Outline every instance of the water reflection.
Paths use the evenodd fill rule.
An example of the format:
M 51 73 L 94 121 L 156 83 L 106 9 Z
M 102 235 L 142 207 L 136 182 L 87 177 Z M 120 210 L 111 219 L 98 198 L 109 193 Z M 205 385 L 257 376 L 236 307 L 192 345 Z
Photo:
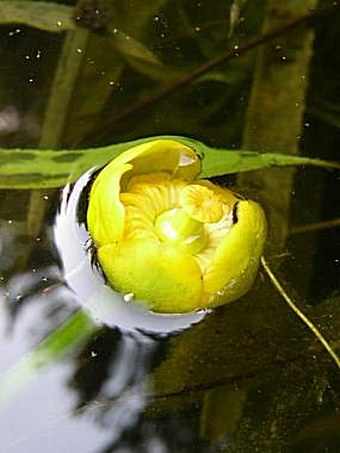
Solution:
M 36 373 L 33 381 L 21 372 L 22 390 L 16 389 L 10 400 L 0 406 L 0 451 L 8 453 L 47 452 L 118 453 L 209 452 L 226 451 L 230 453 L 253 451 L 269 452 L 340 451 L 339 426 L 339 378 L 332 363 L 311 336 L 267 286 L 261 284 L 247 299 L 213 313 L 187 330 L 159 339 L 136 331 L 136 318 L 112 315 L 112 327 L 102 327 L 101 320 L 107 319 L 97 306 L 94 291 L 92 313 L 97 322 L 85 343 L 69 349 L 63 359 Z M 106 144 L 142 136 L 169 133 L 198 137 L 213 145 L 240 146 L 249 84 L 252 73 L 253 56 L 234 59 L 236 64 L 216 70 L 177 95 L 134 117 L 108 128 L 105 122 L 134 106 L 135 101 L 159 88 L 143 72 L 144 64 L 132 71 L 116 62 L 111 45 L 106 48 L 101 40 L 86 51 L 62 138 L 63 144 L 78 143 L 92 130 L 89 145 L 100 142 L 99 135 Z M 74 238 L 79 239 L 79 251 L 68 255 L 67 279 L 73 291 L 63 282 L 63 270 L 52 240 L 51 222 L 47 221 L 40 242 L 28 237 L 26 221 L 28 192 L 1 193 L 0 254 L 1 289 L 0 294 L 0 367 L 3 372 L 28 357 L 28 351 L 80 308 L 80 299 L 87 300 L 89 287 L 81 283 L 87 278 L 88 257 L 83 247 L 82 227 L 73 225 Z M 35 147 L 44 115 L 49 116 L 44 100 L 51 98 L 50 89 L 63 37 L 11 25 L 2 31 L 2 102 L 0 116 L 0 134 L 3 145 Z M 170 2 L 159 13 L 146 1 L 140 15 L 126 2 L 114 19 L 133 36 L 152 49 L 166 64 L 162 72 L 166 77 L 172 70 L 188 72 L 216 54 L 215 49 L 226 49 L 226 20 L 231 2 Z M 289 244 L 290 261 L 282 266 L 289 290 L 301 294 L 300 300 L 318 299 L 319 307 L 308 312 L 336 348 L 339 344 L 339 299 L 335 297 L 339 288 L 339 237 L 335 231 L 318 245 L 309 236 L 297 237 L 296 244 Z M 338 14 L 333 14 L 330 21 L 325 16 L 317 26 L 309 98 L 306 108 L 313 120 L 304 145 L 308 153 L 335 159 L 339 141 L 338 88 L 338 57 L 333 45 L 339 38 Z M 318 222 L 318 198 L 324 191 L 313 173 L 310 184 L 303 179 L 297 198 L 298 223 Z M 253 11 L 243 21 L 240 37 L 257 32 L 262 16 L 257 2 L 247 2 Z M 327 190 L 327 219 L 337 215 L 339 179 L 327 173 L 325 179 L 336 181 Z M 210 435 L 202 441 L 204 419 L 210 419 Z M 26 61 L 25 55 L 35 55 L 35 49 L 43 49 L 43 58 Z M 59 242 L 66 249 L 69 243 L 60 231 Z M 28 82 L 34 70 L 34 83 Z M 149 9 L 154 18 L 147 19 Z
M 74 332 L 62 361 L 50 355 L 49 368 L 31 369 L 24 366 L 31 348 L 61 325 L 81 307 L 80 298 L 63 280 L 63 269 L 53 242 L 55 227 L 47 223 L 40 241 L 32 248 L 22 220 L 11 215 L 12 224 L 3 221 L 4 244 L 26 255 L 25 260 L 17 261 L 18 253 L 1 255 L 3 286 L 0 318 L 2 335 L 1 364 L 3 372 L 19 362 L 19 382 L 12 379 L 5 406 L 2 402 L 0 417 L 2 444 L 5 451 L 20 453 L 46 451 L 47 444 L 51 453 L 70 450 L 92 453 L 128 451 L 169 452 L 182 450 L 200 452 L 218 451 L 219 445 L 232 451 L 245 451 L 250 446 L 264 445 L 272 422 L 279 426 L 271 445 L 286 443 L 310 421 L 309 417 L 321 412 L 332 418 L 334 413 L 337 379 L 325 353 L 281 302 L 277 294 L 260 279 L 252 292 L 242 300 L 210 313 L 204 320 L 179 333 L 142 332 L 131 325 L 106 327 L 97 318 L 81 344 L 71 343 L 81 332 Z M 339 305 L 334 300 L 320 308 L 319 317 L 329 339 L 336 338 L 335 323 Z M 79 242 L 80 256 L 88 261 L 84 238 Z M 76 269 L 77 254 L 69 254 L 69 270 Z M 73 275 L 80 280 L 85 274 L 79 269 Z M 82 297 L 89 296 L 84 285 Z M 7 391 L 2 379 L 1 392 Z M 289 425 L 293 416 L 297 425 Z M 83 229 L 73 221 L 73 227 Z M 59 235 L 61 243 L 66 236 Z
M 76 371 L 70 382 L 71 387 L 76 389 L 79 396 L 78 409 L 83 408 L 86 415 L 92 417 L 103 428 L 110 430 L 112 443 L 116 443 L 125 431 L 134 427 L 147 404 L 150 393 L 149 385 L 145 377 L 148 373 L 151 359 L 156 348 L 156 342 L 142 335 L 133 335 L 123 334 L 116 330 L 105 330 L 83 350 L 77 361 Z M 83 361 L 85 357 L 91 357 L 91 360 Z
M 163 358 L 162 350 L 168 342 L 166 332 L 189 326 L 187 320 L 178 324 L 177 317 L 170 323 L 164 318 L 164 327 L 157 333 L 153 328 L 147 329 L 147 334 L 140 332 L 133 320 L 126 320 L 122 314 L 114 319 L 114 327 L 102 327 L 101 319 L 95 318 L 85 343 L 72 345 L 72 337 L 66 355 L 60 363 L 57 357 L 50 356 L 44 363 L 49 367 L 41 369 L 41 361 L 32 361 L 29 351 L 58 328 L 79 309 L 79 294 L 75 294 L 64 281 L 64 270 L 55 249 L 51 225 L 47 222 L 38 242 L 28 236 L 25 221 L 20 219 L 20 212 L 15 210 L 7 215 L 12 219 L 2 221 L 1 236 L 5 253 L 1 257 L 0 264 L 2 284 L 0 322 L 2 342 L 6 346 L 1 352 L 1 405 L 0 409 L 2 445 L 6 451 L 22 452 L 31 451 L 46 451 L 44 437 L 53 438 L 55 432 L 63 437 L 56 444 L 49 442 L 49 451 L 59 453 L 61 448 L 66 451 L 73 445 L 75 450 L 92 453 L 96 451 L 119 451 L 123 448 L 128 451 L 171 451 L 172 435 L 168 433 L 169 423 L 164 420 L 157 425 L 146 416 L 152 393 L 149 375 Z M 179 433 L 176 442 L 197 438 L 190 427 L 184 425 L 182 420 L 172 420 L 173 428 Z M 69 268 L 77 279 L 85 274 L 74 266 L 79 254 L 69 254 Z M 79 242 L 80 248 L 88 263 L 84 242 Z M 65 247 L 68 243 L 62 235 L 58 237 Z M 87 289 L 82 287 L 84 299 L 88 296 Z M 19 191 L 16 198 L 16 206 L 21 198 Z M 149 323 L 139 325 L 144 328 Z

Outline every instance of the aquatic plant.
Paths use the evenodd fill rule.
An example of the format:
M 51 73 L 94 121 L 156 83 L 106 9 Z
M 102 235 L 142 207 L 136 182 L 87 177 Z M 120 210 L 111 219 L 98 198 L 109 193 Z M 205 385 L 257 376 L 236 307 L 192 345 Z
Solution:
M 98 253 L 98 259 L 108 281 L 114 288 L 146 303 L 152 310 L 160 312 L 186 312 L 208 307 L 213 307 L 239 298 L 250 288 L 256 275 L 266 235 L 266 222 L 263 210 L 257 203 L 243 198 L 206 180 L 197 180 L 200 170 L 200 159 L 193 149 L 174 140 L 160 139 L 135 146 L 111 161 L 98 175 L 91 190 L 87 218 L 89 230 Z

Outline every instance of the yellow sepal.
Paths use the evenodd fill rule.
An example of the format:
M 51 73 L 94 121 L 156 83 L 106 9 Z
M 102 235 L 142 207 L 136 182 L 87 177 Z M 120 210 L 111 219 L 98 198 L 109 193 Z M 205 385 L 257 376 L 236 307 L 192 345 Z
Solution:
M 99 248 L 98 257 L 107 279 L 114 288 L 120 292 L 132 294 L 137 301 L 144 301 L 151 310 L 158 312 L 188 312 L 196 310 L 200 306 L 203 288 L 200 269 L 191 255 L 169 246 L 164 246 L 155 242 L 136 239 L 124 242 L 118 246 L 110 245 Z

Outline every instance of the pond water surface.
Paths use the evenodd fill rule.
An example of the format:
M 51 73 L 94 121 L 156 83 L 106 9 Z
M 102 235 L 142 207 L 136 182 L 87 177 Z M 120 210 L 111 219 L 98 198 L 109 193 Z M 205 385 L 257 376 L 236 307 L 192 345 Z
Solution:
M 121 297 L 111 309 L 112 292 L 89 265 L 86 230 L 75 222 L 76 201 L 71 198 L 83 180 L 72 186 L 32 191 L 3 189 L 0 193 L 0 453 L 79 452 L 86 453 L 133 452 L 336 452 L 340 451 L 339 370 L 315 337 L 286 305 L 262 269 L 251 291 L 240 300 L 211 311 L 181 316 L 161 316 L 137 310 Z M 87 29 L 57 33 L 15 23 L 1 26 L 0 113 L 0 145 L 4 148 L 84 148 L 158 134 L 174 134 L 194 137 L 211 145 L 233 149 L 241 146 L 256 54 L 242 55 L 154 102 L 149 100 L 180 73 L 188 73 L 223 50 L 231 36 L 239 44 L 259 32 L 265 2 L 212 2 L 177 2 L 155 1 L 153 7 L 134 1 L 116 8 L 119 40 L 112 46 L 92 21 Z M 290 190 L 289 232 L 283 248 L 268 257 L 290 295 L 323 333 L 333 348 L 339 352 L 340 303 L 340 254 L 339 223 L 327 222 L 339 218 L 339 172 L 304 168 L 297 171 Z M 316 34 L 299 144 L 303 154 L 339 160 L 340 122 L 338 84 L 340 63 L 336 43 L 339 39 L 338 12 L 314 22 Z M 237 29 L 230 25 L 230 7 L 243 4 Z M 237 177 L 218 179 L 220 184 L 237 184 Z M 274 208 L 258 195 L 267 213 Z M 136 104 L 139 99 L 148 99 L 143 110 Z M 121 112 L 127 112 L 125 120 L 118 120 Z

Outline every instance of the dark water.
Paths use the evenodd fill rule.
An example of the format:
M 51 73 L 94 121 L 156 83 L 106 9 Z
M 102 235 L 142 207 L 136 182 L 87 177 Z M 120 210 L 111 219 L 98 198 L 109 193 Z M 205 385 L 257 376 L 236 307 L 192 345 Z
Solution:
M 68 238 L 70 225 L 61 222 L 66 189 L 36 191 L 2 190 L 0 194 L 0 300 L 0 373 L 0 452 L 120 452 L 336 452 L 340 450 L 339 370 L 317 340 L 285 304 L 262 270 L 251 292 L 238 301 L 202 315 L 167 319 L 138 312 L 102 312 L 108 289 L 81 263 L 86 257 L 86 238 L 80 228 L 77 245 Z M 158 92 L 180 72 L 188 73 L 223 50 L 230 36 L 229 21 L 231 3 L 243 2 L 155 2 L 154 7 L 131 1 L 116 7 L 117 29 L 139 42 L 130 50 L 118 43 L 114 49 L 106 43 L 101 22 L 92 37 L 77 36 L 80 42 L 63 57 L 62 48 L 66 36 L 17 24 L 1 26 L 0 115 L 1 147 L 87 147 L 161 133 L 191 136 L 215 146 L 240 147 L 251 86 L 255 54 L 237 58 L 155 102 L 144 102 L 143 110 L 135 105 Z M 321 229 L 294 233 L 294 227 L 339 218 L 339 173 L 305 168 L 297 172 L 291 198 L 290 223 L 292 230 L 280 255 L 270 258 L 288 292 L 328 339 L 334 349 L 339 351 L 339 312 L 340 251 L 339 226 L 321 225 Z M 300 143 L 303 154 L 337 160 L 339 156 L 339 100 L 338 13 L 315 21 L 315 39 Z M 27 353 L 67 321 L 78 316 L 78 323 L 69 336 L 61 358 L 55 348 L 40 368 Z M 257 1 L 239 12 L 243 18 L 231 38 L 240 44 L 259 32 L 264 2 Z M 61 93 L 72 93 L 71 103 L 64 103 L 60 92 L 53 96 L 54 78 L 62 58 L 73 67 Z M 64 116 L 61 126 L 54 115 L 58 108 Z M 155 57 L 167 65 L 159 68 Z M 135 109 L 119 120 L 121 113 Z M 94 19 L 90 14 L 90 29 Z

